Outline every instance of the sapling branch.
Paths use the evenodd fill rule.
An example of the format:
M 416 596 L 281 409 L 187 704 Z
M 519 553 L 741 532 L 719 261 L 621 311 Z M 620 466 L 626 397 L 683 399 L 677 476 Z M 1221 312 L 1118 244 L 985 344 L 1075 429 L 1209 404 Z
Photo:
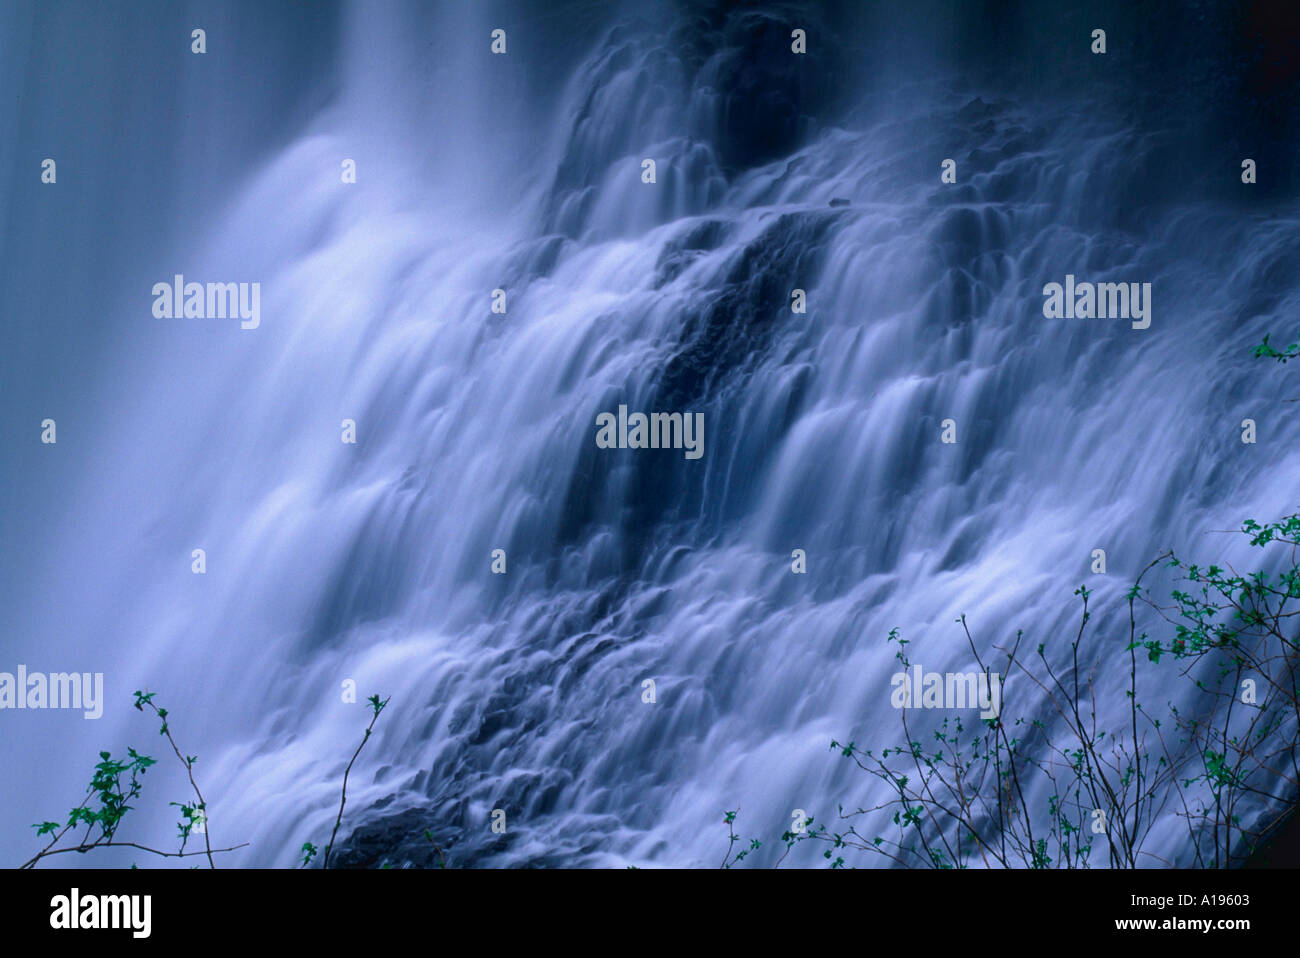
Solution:
M 322 868 L 328 868 L 332 849 L 340 826 L 347 798 L 347 786 L 350 773 L 354 764 L 372 733 L 373 728 L 380 714 L 389 701 L 387 698 L 381 701 L 377 695 L 373 695 L 367 700 L 372 710 L 372 716 L 363 736 L 345 770 L 341 792 L 341 797 L 339 809 L 330 839 L 326 846 L 322 861 Z M 314 849 L 310 854 L 314 856 Z M 307 861 L 311 860 L 309 854 Z

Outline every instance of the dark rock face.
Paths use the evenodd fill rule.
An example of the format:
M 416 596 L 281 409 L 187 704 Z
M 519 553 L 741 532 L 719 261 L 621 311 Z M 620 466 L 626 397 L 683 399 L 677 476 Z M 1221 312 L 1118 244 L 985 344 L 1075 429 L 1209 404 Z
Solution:
M 450 850 L 458 829 L 432 822 L 433 814 L 425 809 L 413 808 L 394 815 L 377 819 L 356 829 L 331 853 L 331 868 L 365 869 L 387 867 L 397 868 L 440 868 L 443 856 L 447 856 L 448 867 L 453 863 Z M 427 829 L 433 837 L 432 842 L 424 836 Z M 434 842 L 443 849 L 440 856 Z
M 764 163 L 797 150 L 817 118 L 824 117 L 838 105 L 841 93 L 836 82 L 834 31 L 824 28 L 816 11 L 803 6 L 772 3 L 760 9 L 720 3 L 703 15 L 685 20 L 678 32 L 688 61 L 698 65 L 695 87 L 713 93 L 713 107 L 696 120 L 706 127 L 697 134 L 711 143 L 724 170 L 730 173 Z M 796 26 L 816 38 L 816 54 L 792 54 L 792 31 Z

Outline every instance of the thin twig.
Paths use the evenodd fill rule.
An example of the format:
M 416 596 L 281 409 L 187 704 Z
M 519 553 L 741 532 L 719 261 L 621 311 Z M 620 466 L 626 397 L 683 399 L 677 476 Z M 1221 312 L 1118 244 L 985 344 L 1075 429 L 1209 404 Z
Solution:
M 329 859 L 334 842 L 338 832 L 346 803 L 346 793 L 348 780 L 352 767 L 364 746 L 371 736 L 373 728 L 381 712 L 390 699 L 384 699 L 381 703 L 376 695 L 371 700 L 373 715 L 363 737 L 346 768 L 342 786 L 340 806 L 330 840 L 325 850 L 322 863 L 322 868 L 328 868 Z

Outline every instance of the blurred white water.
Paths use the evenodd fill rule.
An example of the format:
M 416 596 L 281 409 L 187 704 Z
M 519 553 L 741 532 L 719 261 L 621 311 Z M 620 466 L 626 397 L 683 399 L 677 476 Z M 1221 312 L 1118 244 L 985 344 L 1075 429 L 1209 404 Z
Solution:
M 96 574 L 68 590 L 68 619 L 29 633 L 29 650 L 73 649 L 93 638 L 116 698 L 103 722 L 66 724 L 31 804 L 59 808 L 99 747 L 147 741 L 154 729 L 127 705 L 131 688 L 155 689 L 207 792 L 215 845 L 248 840 L 231 864 L 289 865 L 302 842 L 328 838 L 343 768 L 367 721 L 362 706 L 341 703 L 340 682 L 392 698 L 352 776 L 346 830 L 410 811 L 448 843 L 452 857 L 477 864 L 716 865 L 726 845 L 721 810 L 742 807 L 741 832 L 777 837 L 797 807 L 819 817 L 877 799 L 866 777 L 827 749 L 831 739 L 895 745 L 887 630 L 898 626 L 927 670 L 974 667 L 954 618 L 964 613 L 987 648 L 1024 628 L 1033 642 L 1064 643 L 1073 632 L 1078 584 L 1096 588 L 1102 654 L 1122 648 L 1117 601 L 1144 563 L 1168 544 L 1221 561 L 1243 554 L 1237 539 L 1207 533 L 1293 510 L 1298 426 L 1280 403 L 1289 386 L 1248 362 L 1249 349 L 1297 300 L 1275 284 L 1299 251 L 1295 217 L 1256 218 L 1199 204 L 1135 223 L 1125 217 L 1127 173 L 1159 134 L 931 83 L 900 89 L 883 109 L 852 110 L 794 153 L 735 171 L 701 135 L 719 108 L 708 69 L 692 77 L 649 26 L 618 28 L 574 65 L 562 91 L 505 106 L 511 77 L 471 85 L 433 104 L 411 93 L 408 69 L 419 51 L 400 16 L 355 16 L 334 103 L 231 195 L 220 221 L 149 275 L 262 283 L 262 326 L 151 319 L 142 291 L 118 376 L 105 388 L 98 465 L 46 551 L 49 564 L 75 554 L 108 556 Z M 595 449 L 595 416 L 618 406 L 705 413 L 705 456 Z M 1141 332 L 1118 320 L 1044 320 L 1041 287 L 1066 276 L 1154 284 L 1153 325 Z M 414 90 L 484 72 L 465 54 L 443 60 Z M 180 799 L 184 783 L 165 766 L 149 788 Z M 941 185 L 934 156 L 957 156 L 959 186 Z M 1268 442 L 1242 446 L 1238 423 L 1255 417 Z M 1029 708 L 1035 691 L 1012 683 L 1003 709 Z M 1176 858 L 1183 827 L 1172 820 L 1156 844 Z M 508 840 L 487 832 L 491 809 L 507 809 Z M 1088 577 L 1092 549 L 1106 549 L 1110 575 Z M 462 10 L 454 27 L 485 36 L 490 26 Z M 340 158 L 357 158 L 359 183 L 339 184 Z M 146 838 L 165 841 L 171 825 L 141 818 Z M 190 549 L 207 550 L 207 575 L 189 573 Z M 658 183 L 641 183 L 641 158 L 657 158 Z M 808 575 L 791 575 L 791 550 L 807 550 Z M 507 550 L 508 575 L 489 574 L 495 548 Z M 808 291 L 807 315 L 788 309 L 794 287 Z M 496 287 L 508 290 L 507 315 L 489 312 Z M 940 421 L 952 418 L 960 442 L 940 444 Z M 357 421 L 358 445 L 338 441 L 346 418 Z M 657 682 L 657 704 L 640 699 L 645 678 Z

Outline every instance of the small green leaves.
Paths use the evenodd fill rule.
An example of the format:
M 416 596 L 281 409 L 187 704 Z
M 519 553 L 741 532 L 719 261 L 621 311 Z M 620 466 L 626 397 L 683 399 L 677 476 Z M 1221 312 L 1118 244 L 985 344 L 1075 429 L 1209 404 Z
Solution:
M 1300 355 L 1300 343 L 1294 343 L 1282 350 L 1278 350 L 1269 343 L 1269 335 L 1265 335 L 1261 344 L 1255 347 L 1253 354 L 1255 358 L 1271 358 L 1283 364 Z
M 187 803 L 169 802 L 171 806 L 180 808 L 183 820 L 178 823 L 179 836 L 182 841 L 182 848 L 194 829 L 200 826 L 205 822 L 204 805 L 200 804 L 191 805 Z
M 114 840 L 127 813 L 134 809 L 133 801 L 141 794 L 143 776 L 157 761 L 128 746 L 125 758 L 116 758 L 107 750 L 97 752 L 99 760 L 93 767 L 86 800 L 68 813 L 66 825 L 62 832 L 57 822 L 48 821 L 35 826 L 38 836 L 58 833 L 52 843 L 22 867 L 29 867 L 47 854 L 73 850 L 83 853 L 99 846 L 124 843 Z M 195 803 L 170 803 L 182 809 L 182 821 L 178 824 L 181 840 L 180 852 L 184 854 L 184 842 L 193 830 L 202 826 L 206 819 L 205 805 L 201 798 Z M 147 706 L 162 718 L 168 713 L 152 703 L 154 694 L 135 690 L 133 705 L 141 712 Z M 83 826 L 87 832 L 76 836 L 77 845 L 58 849 L 53 847 L 66 831 Z M 196 756 L 181 757 L 177 748 L 177 755 L 188 770 L 197 760 Z M 144 848 L 154 854 L 171 855 L 178 853 Z M 167 734 L 167 726 L 164 720 L 161 734 Z

